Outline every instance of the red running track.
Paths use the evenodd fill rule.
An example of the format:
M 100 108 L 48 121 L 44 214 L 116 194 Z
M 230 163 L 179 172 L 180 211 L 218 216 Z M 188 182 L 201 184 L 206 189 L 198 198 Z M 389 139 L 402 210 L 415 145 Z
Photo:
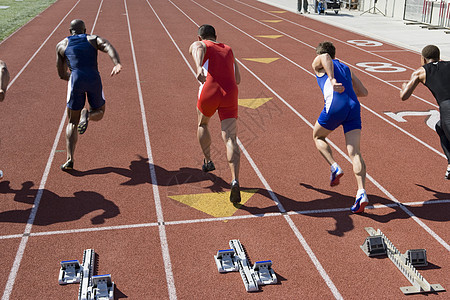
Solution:
M 367 236 L 364 227 L 380 228 L 401 251 L 426 247 L 430 266 L 419 271 L 430 282 L 449 288 L 449 202 L 448 183 L 442 179 L 446 164 L 437 136 L 425 123 L 426 117 L 408 116 L 405 122 L 399 122 L 386 114 L 408 111 L 426 112 L 438 109 L 430 93 L 423 87 L 418 88 L 413 98 L 406 102 L 399 100 L 399 86 L 419 64 L 419 54 L 385 43 L 362 45 L 354 40 L 376 40 L 321 23 L 292 13 L 273 13 L 279 9 L 255 1 L 117 0 L 60 0 L 0 45 L 0 58 L 7 62 L 13 79 L 1 112 L 1 167 L 6 176 L 0 183 L 0 250 L 2 254 L 0 280 L 4 290 L 2 299 L 71 299 L 76 297 L 78 286 L 58 286 L 57 277 L 60 260 L 81 259 L 83 249 L 94 248 L 100 257 L 99 274 L 110 273 L 117 286 L 116 299 L 203 299 L 228 297 L 239 298 L 264 298 L 359 299 L 363 297 L 398 299 L 405 297 L 398 287 L 411 285 L 388 259 L 369 259 L 359 248 Z M 240 107 L 239 134 L 241 149 L 241 186 L 259 190 L 229 218 L 215 218 L 169 197 L 178 195 L 228 192 L 230 177 L 219 132 L 218 117 L 212 119 L 213 149 L 217 170 L 210 174 L 203 174 L 200 169 L 202 157 L 196 138 L 196 103 L 197 86 L 187 48 L 196 38 L 196 28 L 205 22 L 216 26 L 219 40 L 231 45 L 241 65 L 240 98 L 273 98 L 257 109 Z M 310 66 L 316 45 L 323 40 L 332 40 L 336 45 L 338 58 L 349 65 L 369 89 L 369 97 L 361 99 L 363 124 L 362 152 L 368 168 L 367 189 L 371 206 L 362 215 L 353 215 L 347 210 L 353 202 L 355 186 L 350 164 L 345 155 L 345 143 L 340 129 L 330 136 L 336 158 L 346 173 L 339 187 L 329 188 L 328 167 L 313 145 L 311 127 L 322 108 L 322 99 Z M 80 138 L 76 154 L 75 171 L 69 174 L 59 171 L 59 165 L 65 160 L 64 115 L 65 83 L 58 78 L 55 66 L 55 45 L 68 34 L 69 21 L 75 18 L 84 19 L 89 30 L 110 40 L 120 54 L 125 70 L 118 76 L 108 77 L 112 64 L 105 54 L 98 58 L 108 105 L 105 117 L 100 123 L 91 123 L 86 134 Z M 253 260 L 271 259 L 281 284 L 263 287 L 259 294 L 246 293 L 238 274 L 218 274 L 212 256 L 233 238 L 241 239 Z M 245 58 L 279 58 L 268 65 Z M 256 35 L 282 35 L 275 40 Z M 431 296 L 446 299 L 446 292 Z

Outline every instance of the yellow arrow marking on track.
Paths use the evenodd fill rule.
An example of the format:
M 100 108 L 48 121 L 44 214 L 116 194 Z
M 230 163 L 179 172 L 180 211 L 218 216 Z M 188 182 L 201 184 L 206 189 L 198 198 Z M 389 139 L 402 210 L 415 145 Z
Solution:
M 239 209 L 241 205 L 246 203 L 259 189 L 252 189 L 250 190 L 241 190 L 241 203 L 235 206 L 229 201 L 230 192 L 211 193 L 196 194 L 186 195 L 180 195 L 170 196 L 168 197 L 205 213 L 214 217 L 230 217 Z
M 272 39 L 276 39 L 281 37 L 284 35 L 256 35 L 255 37 L 267 38 Z
M 274 23 L 278 23 L 284 21 L 282 20 L 260 20 L 263 22 Z
M 259 107 L 269 101 L 273 99 L 272 97 L 268 98 L 259 98 L 243 99 L 239 99 L 238 102 L 239 105 L 242 106 L 250 108 L 255 109 Z
M 244 60 L 257 62 L 262 63 L 268 64 L 273 62 L 279 59 L 280 58 L 243 58 Z
M 282 11 L 278 10 L 280 11 L 270 11 L 268 12 L 280 14 L 285 13 L 286 13 L 286 11 Z

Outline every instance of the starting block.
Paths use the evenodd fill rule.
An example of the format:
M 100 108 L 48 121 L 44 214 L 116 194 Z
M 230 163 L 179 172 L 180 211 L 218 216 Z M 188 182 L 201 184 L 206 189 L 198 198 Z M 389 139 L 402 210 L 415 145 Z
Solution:
M 387 255 L 386 245 L 381 235 L 374 235 L 376 236 L 371 236 L 367 237 L 364 243 L 360 246 L 362 250 L 366 253 L 366 255 L 370 257 L 382 255 Z
M 83 260 L 81 266 L 77 260 L 72 260 L 62 261 L 58 280 L 61 285 L 76 283 L 80 283 L 78 300 L 110 300 L 114 299 L 114 282 L 111 281 L 111 274 L 103 275 L 94 275 L 96 255 L 94 249 L 85 249 L 83 255 Z
M 66 261 L 61 261 L 61 266 L 58 280 L 60 285 L 62 285 L 74 283 L 79 283 L 80 281 L 81 271 L 81 267 L 78 260 L 70 260 Z
M 215 256 L 214 257 L 218 270 L 221 273 L 236 271 L 238 271 L 238 264 L 237 259 L 235 255 L 235 251 L 232 249 L 227 249 L 225 250 L 219 250 Z
M 405 254 L 403 255 L 404 263 L 409 263 L 414 266 L 417 267 L 423 267 L 428 265 L 426 254 L 426 250 L 424 249 L 410 249 L 412 250 L 407 250 Z
M 110 273 L 106 275 L 96 275 L 92 277 L 92 283 L 93 299 L 98 300 L 113 300 L 114 298 L 114 282 L 112 282 Z
M 403 256 L 400 252 L 386 236 L 379 229 L 376 231 L 371 227 L 364 228 L 370 236 L 365 241 L 361 248 L 369 256 L 374 256 L 379 254 L 370 255 L 371 243 L 373 242 L 374 253 L 381 252 L 381 250 L 376 250 L 382 248 L 379 239 L 380 237 L 385 247 L 385 253 L 394 264 L 412 284 L 412 286 L 400 287 L 401 290 L 405 295 L 421 293 L 433 293 L 445 291 L 445 289 L 439 284 L 431 284 L 416 270 L 415 266 L 427 266 L 426 253 L 426 249 L 418 249 L 408 250 Z
M 277 282 L 277 278 L 275 273 L 272 269 L 272 260 L 258 261 L 251 267 L 247 254 L 243 246 L 239 240 L 229 240 L 230 249 L 223 250 L 219 250 L 214 257 L 218 270 L 221 273 L 239 271 L 247 292 L 259 291 L 259 285 L 276 284 Z

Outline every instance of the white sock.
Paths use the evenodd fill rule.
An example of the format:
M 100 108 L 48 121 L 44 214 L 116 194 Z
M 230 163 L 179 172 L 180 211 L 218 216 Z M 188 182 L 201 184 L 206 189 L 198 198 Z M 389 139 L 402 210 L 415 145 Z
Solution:
M 336 162 L 332 164 L 331 167 L 331 172 L 333 172 L 339 167 L 337 163 Z
M 357 197 L 364 193 L 365 193 L 365 189 L 359 189 L 357 192 Z

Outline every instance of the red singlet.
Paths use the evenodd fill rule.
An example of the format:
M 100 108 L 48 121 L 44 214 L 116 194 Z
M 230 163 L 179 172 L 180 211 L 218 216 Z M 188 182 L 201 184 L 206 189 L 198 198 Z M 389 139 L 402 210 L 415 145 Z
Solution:
M 234 61 L 234 56 L 230 47 L 222 43 L 217 43 L 207 40 L 202 41 L 206 46 L 206 51 L 202 65 L 207 75 L 206 82 L 200 87 L 198 97 L 197 108 L 207 117 L 211 117 L 217 109 L 221 121 L 230 118 L 237 118 L 238 104 L 238 89 L 235 78 Z

